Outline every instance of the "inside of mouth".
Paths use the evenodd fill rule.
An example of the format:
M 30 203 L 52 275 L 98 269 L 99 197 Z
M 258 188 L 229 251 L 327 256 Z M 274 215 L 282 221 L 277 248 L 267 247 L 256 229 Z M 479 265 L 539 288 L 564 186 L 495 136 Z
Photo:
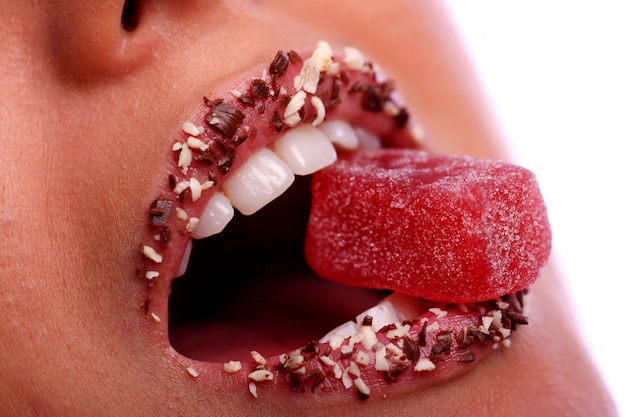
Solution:
M 238 213 L 221 234 L 194 242 L 187 273 L 173 282 L 169 303 L 169 325 L 170 343 L 178 352 L 193 359 L 211 362 L 249 359 L 251 350 L 256 350 L 266 356 L 276 355 L 302 346 L 314 339 L 318 339 L 340 324 L 354 319 L 356 315 L 378 303 L 388 292 L 346 286 L 318 278 L 308 267 L 304 258 L 303 247 L 310 203 L 310 190 L 311 176 L 299 177 L 287 192 L 252 216 L 243 216 Z

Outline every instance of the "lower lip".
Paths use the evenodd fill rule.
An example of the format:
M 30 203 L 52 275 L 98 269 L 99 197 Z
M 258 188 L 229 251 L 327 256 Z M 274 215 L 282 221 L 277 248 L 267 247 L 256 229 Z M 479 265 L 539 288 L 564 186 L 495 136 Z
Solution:
M 229 370 L 227 364 L 195 361 L 184 357 L 190 376 L 207 384 L 219 380 L 233 390 L 258 399 L 297 394 L 348 397 L 355 399 L 386 398 L 455 377 L 472 369 L 475 364 L 496 350 L 508 348 L 511 344 L 511 333 L 527 321 L 522 313 L 525 290 L 496 300 L 462 305 L 434 303 L 394 294 L 397 304 L 415 304 L 408 308 L 424 310 L 418 317 L 385 327 L 375 333 L 370 327 L 361 325 L 358 334 L 339 343 L 333 340 L 323 343 L 312 341 L 302 348 L 266 359 L 255 354 L 250 361 L 241 363 L 241 370 Z

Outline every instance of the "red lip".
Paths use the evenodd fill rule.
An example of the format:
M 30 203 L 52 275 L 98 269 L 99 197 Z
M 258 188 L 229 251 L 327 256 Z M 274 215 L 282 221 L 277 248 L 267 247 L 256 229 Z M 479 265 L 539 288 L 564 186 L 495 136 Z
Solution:
M 516 292 L 496 300 L 458 305 L 412 299 L 421 314 L 406 319 L 400 328 L 387 327 L 375 334 L 367 323 L 360 323 L 360 336 L 342 342 L 341 347 L 314 341 L 300 349 L 264 359 L 257 356 L 238 371 L 225 370 L 223 363 L 202 362 L 182 356 L 168 346 L 165 353 L 169 359 L 181 364 L 181 371 L 209 387 L 218 380 L 225 388 L 241 395 L 268 398 L 295 392 L 306 392 L 318 395 L 348 395 L 363 399 L 388 395 L 407 389 L 416 389 L 435 380 L 445 379 L 470 369 L 480 359 L 499 346 L 508 346 L 510 332 L 526 322 L 523 312 L 523 292 Z M 196 137 L 207 145 L 206 149 L 189 149 L 187 132 L 174 140 L 165 180 L 146 216 L 147 227 L 140 244 L 137 272 L 138 278 L 145 281 L 142 307 L 149 322 L 164 339 L 168 339 L 168 300 L 171 284 L 190 237 L 189 219 L 199 217 L 212 195 L 252 154 L 275 140 L 288 130 L 290 121 L 286 109 L 295 93 L 294 82 L 304 65 L 302 58 L 311 55 L 279 52 L 265 70 L 232 86 L 222 97 L 208 97 L 188 121 L 206 131 Z M 346 64 L 337 59 L 341 69 L 334 75 L 323 74 L 316 90 L 296 112 L 305 124 L 317 120 L 321 108 L 309 99 L 317 96 L 324 105 L 326 120 L 341 119 L 366 129 L 379 136 L 384 147 L 419 147 L 407 113 L 389 82 L 380 80 L 369 63 L 360 69 L 348 69 Z M 183 185 L 187 181 L 197 181 L 196 190 Z M 176 216 L 177 209 L 183 209 L 186 216 Z

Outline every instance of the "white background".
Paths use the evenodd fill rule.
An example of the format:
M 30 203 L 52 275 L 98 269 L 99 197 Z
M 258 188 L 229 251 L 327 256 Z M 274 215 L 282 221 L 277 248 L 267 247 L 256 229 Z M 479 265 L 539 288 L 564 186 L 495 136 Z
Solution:
M 563 1 L 446 0 L 478 71 L 482 82 L 509 138 L 519 162 L 537 174 L 549 210 L 557 256 L 561 261 L 577 303 L 583 331 L 624 415 L 626 415 L 626 326 L 623 312 L 626 306 L 625 290 L 626 230 L 626 106 L 626 1 L 585 2 Z

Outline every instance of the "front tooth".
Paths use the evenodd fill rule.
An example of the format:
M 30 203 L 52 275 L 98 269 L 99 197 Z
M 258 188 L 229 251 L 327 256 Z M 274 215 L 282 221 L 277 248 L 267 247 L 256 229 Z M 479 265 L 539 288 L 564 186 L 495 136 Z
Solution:
M 357 316 L 357 323 L 362 323 L 364 317 L 368 315 L 372 317 L 372 329 L 376 332 L 383 327 L 389 324 L 395 323 L 400 321 L 396 310 L 394 306 L 390 301 L 384 300 L 375 306 L 363 312 Z
M 234 208 L 228 199 L 221 192 L 217 192 L 211 197 L 200 218 L 200 222 L 194 230 L 191 236 L 195 239 L 201 239 L 220 233 L 234 216 Z
M 336 152 L 332 144 L 325 134 L 316 128 L 309 125 L 303 125 L 288 132 L 274 143 L 274 149 L 277 155 L 284 160 L 295 174 L 300 175 L 306 175 L 311 174 L 333 163 L 337 158 Z
M 354 130 L 350 124 L 341 120 L 333 120 L 331 121 L 327 121 L 319 126 L 319 129 L 329 138 L 331 142 L 335 144 L 342 149 L 349 150 L 356 150 L 360 144 Z
M 232 205 L 245 215 L 251 215 L 279 196 L 288 189 L 295 179 L 294 174 L 287 164 L 266 147 L 255 153 L 234 173 L 223 184 L 222 189 L 230 201 Z

